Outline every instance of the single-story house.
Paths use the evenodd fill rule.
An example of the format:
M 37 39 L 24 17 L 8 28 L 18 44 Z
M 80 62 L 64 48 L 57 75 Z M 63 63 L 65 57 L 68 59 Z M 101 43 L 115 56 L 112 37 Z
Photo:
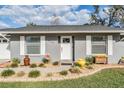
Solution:
M 22 61 L 25 55 L 29 55 L 30 56 L 31 62 L 37 62 L 41 61 L 43 56 L 47 53 L 51 55 L 52 62 L 60 60 L 62 61 L 65 60 L 69 60 L 72 62 L 80 58 L 83 58 L 90 55 L 98 54 L 102 54 L 104 53 L 108 55 L 108 63 L 117 63 L 122 55 L 123 57 L 124 55 L 124 29 L 120 28 L 114 28 L 105 26 L 97 25 L 54 25 L 50 26 L 29 26 L 18 28 L 13 28 L 1 29 L 0 32 L 0 59 L 7 59 L 16 58 L 14 57 L 21 59 Z

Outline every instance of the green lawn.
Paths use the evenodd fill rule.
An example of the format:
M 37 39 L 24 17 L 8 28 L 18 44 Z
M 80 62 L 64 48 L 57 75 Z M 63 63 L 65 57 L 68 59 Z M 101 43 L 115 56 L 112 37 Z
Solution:
M 27 87 L 34 88 L 43 88 L 41 87 L 50 88 L 85 88 L 83 87 L 92 88 L 99 88 L 99 87 L 101 88 L 106 87 L 104 88 L 111 87 L 115 87 L 113 88 L 120 87 L 124 87 L 124 69 L 119 69 L 119 68 L 117 69 L 110 69 L 102 70 L 102 71 L 90 76 L 84 77 L 78 79 L 72 80 L 54 81 L 42 82 L 21 82 L 5 83 L 1 82 L 0 85 L 1 88 L 17 88 L 15 87 L 22 88 L 29 88 Z

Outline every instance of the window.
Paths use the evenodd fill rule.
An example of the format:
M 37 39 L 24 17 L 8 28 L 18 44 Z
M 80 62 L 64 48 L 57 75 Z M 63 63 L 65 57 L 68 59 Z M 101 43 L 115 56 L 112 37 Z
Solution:
M 63 43 L 70 43 L 70 38 L 63 38 Z
M 107 37 L 105 36 L 92 36 L 92 53 L 95 54 L 101 54 L 106 53 L 107 47 Z
M 25 40 L 26 38 L 26 45 L 25 43 L 26 50 L 26 54 L 40 54 L 40 36 L 26 36 Z

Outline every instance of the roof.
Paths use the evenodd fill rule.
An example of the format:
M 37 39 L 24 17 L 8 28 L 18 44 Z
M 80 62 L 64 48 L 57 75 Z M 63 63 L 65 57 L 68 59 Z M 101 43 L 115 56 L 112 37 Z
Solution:
M 30 26 L 18 28 L 12 28 L 4 29 L 0 29 L 0 32 L 3 33 L 119 33 L 124 32 L 124 29 L 120 28 L 116 28 L 110 27 L 99 25 L 43 25 L 45 26 L 41 25 L 43 26 L 37 25 L 39 26 Z

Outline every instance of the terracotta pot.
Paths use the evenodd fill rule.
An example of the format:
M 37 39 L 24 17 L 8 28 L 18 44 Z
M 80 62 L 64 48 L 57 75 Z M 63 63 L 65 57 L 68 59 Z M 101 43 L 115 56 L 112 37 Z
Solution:
M 30 65 L 30 59 L 28 55 L 25 55 L 24 62 L 25 67 L 26 66 Z

